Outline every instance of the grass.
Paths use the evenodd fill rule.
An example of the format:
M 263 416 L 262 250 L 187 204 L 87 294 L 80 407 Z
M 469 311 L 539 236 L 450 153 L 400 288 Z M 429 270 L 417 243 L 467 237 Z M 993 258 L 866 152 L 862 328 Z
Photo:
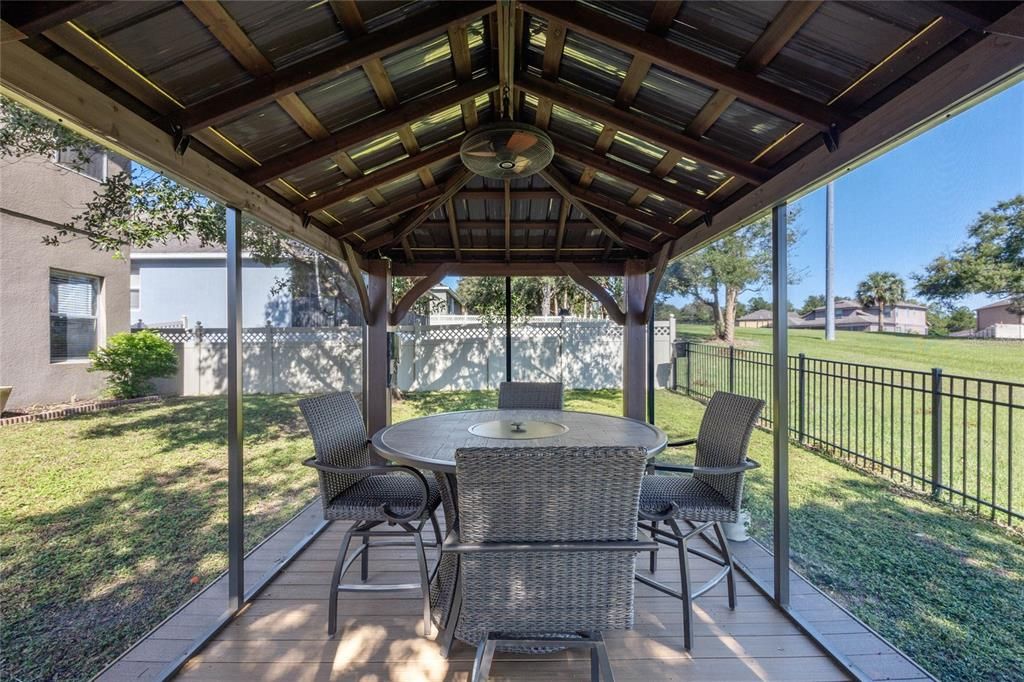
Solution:
M 0 600 L 4 612 L 1 679 L 87 679 L 224 568 L 226 543 L 225 404 L 223 398 L 189 398 L 77 416 L 66 420 L 13 426 L 0 429 Z M 794 560 L 798 568 L 941 679 L 1024 679 L 1024 626 L 1016 614 L 1024 612 L 1024 543 L 1019 536 L 797 447 L 791 449 L 791 508 Z M 314 492 L 315 480 L 299 463 L 311 447 L 295 405 L 298 396 L 246 396 L 247 545 L 251 546 L 302 507 Z M 757 538 L 768 540 L 771 526 L 771 437 L 757 431 L 750 452 L 765 465 L 748 478 L 748 502 Z M 395 421 L 435 412 L 495 406 L 493 392 L 415 393 L 393 405 Z M 694 434 L 704 406 L 684 397 L 659 390 L 656 421 L 675 438 Z M 610 390 L 567 392 L 568 409 L 620 414 L 621 393 Z M 662 459 L 686 459 L 686 453 L 667 453 Z
M 0 428 L 0 603 L 3 609 L 1 680 L 87 679 L 226 568 L 226 402 L 224 398 L 187 398 L 80 415 L 61 420 Z M 315 496 L 315 480 L 300 461 L 312 447 L 295 404 L 299 396 L 246 396 L 245 423 L 246 545 L 251 548 Z
M 942 680 L 1024 680 L 1024 622 L 1016 615 L 1024 612 L 1024 540 L 1017 535 L 802 448 L 790 448 L 791 538 L 794 567 Z M 770 545 L 772 518 L 772 434 L 758 430 L 753 437 L 749 453 L 763 465 L 748 477 L 746 505 L 752 511 L 754 536 Z M 493 391 L 411 394 L 393 405 L 394 421 L 437 412 L 494 407 L 497 399 Z M 656 422 L 672 437 L 694 436 L 704 410 L 699 402 L 665 391 L 656 392 Z M 607 391 L 569 391 L 566 396 L 567 409 L 621 414 L 621 392 Z M 687 461 L 693 453 L 668 451 L 661 460 Z
M 788 332 L 789 351 L 791 355 L 803 353 L 809 357 L 898 368 L 929 371 L 934 367 L 941 367 L 945 373 L 1007 381 L 1024 382 L 1024 344 L 1016 341 L 978 340 L 943 337 L 932 337 L 884 333 L 837 331 L 835 340 L 831 342 L 824 341 L 824 330 L 799 330 Z M 771 351 L 771 329 L 767 328 L 736 328 L 737 345 L 756 350 Z M 678 324 L 678 338 L 689 338 L 696 341 L 708 339 L 714 335 L 710 325 Z

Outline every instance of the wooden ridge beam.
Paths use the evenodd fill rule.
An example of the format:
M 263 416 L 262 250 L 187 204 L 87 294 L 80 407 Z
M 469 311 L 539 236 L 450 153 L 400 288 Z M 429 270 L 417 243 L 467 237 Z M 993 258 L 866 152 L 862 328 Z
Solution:
M 657 195 L 674 201 L 702 213 L 713 213 L 716 207 L 713 203 L 695 192 L 688 191 L 670 182 L 660 179 L 652 174 L 643 172 L 627 164 L 606 156 L 602 156 L 562 136 L 552 135 L 556 155 L 573 161 Z
M 601 12 L 587 8 L 578 3 L 560 2 L 541 2 L 527 0 L 520 3 L 532 14 L 557 21 L 582 34 L 630 54 L 638 55 L 667 70 L 715 89 L 725 90 L 744 100 L 783 118 L 803 123 L 822 131 L 829 131 L 833 126 L 848 127 L 855 120 L 816 101 L 721 63 L 711 58 L 667 40 L 634 28 Z
M 240 116 L 274 100 L 279 96 L 299 91 L 320 81 L 360 68 L 370 61 L 407 48 L 446 30 L 450 25 L 472 21 L 493 11 L 496 6 L 491 2 L 446 2 L 418 16 L 413 17 L 384 31 L 374 32 L 302 60 L 264 76 L 216 95 L 188 108 L 171 119 L 186 135 Z
M 392 326 L 397 326 L 420 297 L 427 293 L 432 287 L 441 282 L 444 277 L 448 275 L 451 266 L 447 263 L 443 263 L 434 267 L 431 271 L 416 282 L 402 297 L 399 301 L 394 304 L 394 308 L 389 317 L 389 321 Z
M 86 13 L 103 6 L 107 2 L 99 1 L 92 1 L 20 0 L 4 0 L 0 5 L 0 19 L 20 34 L 17 40 L 34 37 L 52 28 L 73 20 Z
M 242 178 L 254 185 L 263 184 L 352 146 L 378 138 L 401 128 L 409 123 L 426 117 L 496 88 L 496 83 L 492 77 L 483 77 L 431 96 L 412 101 L 393 109 L 348 126 L 321 140 L 311 142 L 267 160 L 260 167 L 248 171 Z
M 339 261 L 344 259 L 340 243 L 316 227 L 304 224 L 298 215 L 196 151 L 188 148 L 183 155 L 176 153 L 172 136 L 20 42 L 8 42 L 0 46 L 3 69 L 0 73 L 0 88 L 4 94 L 49 118 L 56 120 L 100 145 L 139 162 L 219 201 L 247 212 L 287 237 L 296 239 L 316 250 Z
M 522 89 L 539 97 L 546 97 L 559 104 L 575 111 L 583 116 L 619 130 L 623 130 L 665 148 L 675 150 L 681 154 L 745 179 L 757 185 L 770 177 L 769 171 L 754 164 L 738 158 L 727 152 L 674 131 L 638 115 L 622 110 L 562 85 L 524 74 L 518 82 Z
M 455 172 L 445 184 L 443 192 L 426 206 L 417 211 L 396 227 L 393 233 L 381 235 L 362 244 L 362 252 L 367 253 L 380 248 L 384 248 L 405 238 L 468 183 L 474 176 L 467 168 Z
M 510 225 L 513 230 L 557 230 L 560 223 L 556 220 L 546 220 L 544 221 L 511 221 Z M 458 226 L 463 229 L 473 229 L 494 230 L 496 235 L 504 229 L 504 220 L 482 220 L 480 221 L 459 221 Z M 579 229 L 588 230 L 600 228 L 588 220 L 568 221 L 565 224 L 566 229 Z M 424 229 L 445 229 L 448 224 L 444 221 L 425 221 L 419 226 Z
M 461 136 L 428 148 L 415 155 L 397 161 L 372 172 L 363 175 L 340 186 L 317 194 L 293 207 L 301 213 L 309 213 L 335 205 L 357 196 L 361 195 L 400 178 L 417 172 L 419 168 L 439 162 L 458 155 L 462 140 Z
M 625 315 L 614 298 L 605 288 L 585 274 L 581 270 L 575 263 L 560 263 L 562 272 L 583 288 L 594 296 L 606 311 L 611 319 L 618 324 L 624 325 L 626 321 Z
M 470 277 L 485 276 L 503 276 L 507 274 L 514 276 L 566 276 L 559 262 L 542 262 L 534 261 L 506 263 L 502 260 L 466 260 L 460 263 L 450 263 L 449 275 Z M 576 268 L 583 274 L 589 276 L 622 276 L 624 265 L 620 262 L 593 262 L 575 263 Z M 394 276 L 404 276 L 411 277 L 424 276 L 432 272 L 437 262 L 421 261 L 413 264 L 400 262 L 392 263 L 392 272 Z

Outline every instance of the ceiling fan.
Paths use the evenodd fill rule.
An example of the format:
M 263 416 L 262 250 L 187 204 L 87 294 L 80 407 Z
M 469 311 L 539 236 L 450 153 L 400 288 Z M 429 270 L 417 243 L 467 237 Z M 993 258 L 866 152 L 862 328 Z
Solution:
M 554 147 L 549 136 L 542 129 L 523 123 L 505 120 L 483 126 L 467 136 L 460 149 L 461 160 L 468 169 L 480 176 L 497 179 L 525 178 L 545 168 L 553 159 Z

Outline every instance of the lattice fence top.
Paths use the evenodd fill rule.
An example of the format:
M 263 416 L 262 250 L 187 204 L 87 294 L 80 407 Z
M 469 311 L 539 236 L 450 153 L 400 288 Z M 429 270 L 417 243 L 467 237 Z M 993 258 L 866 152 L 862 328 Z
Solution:
M 258 344 L 271 342 L 275 344 L 294 344 L 328 342 L 338 342 L 356 344 L 362 344 L 363 332 L 362 327 L 342 326 L 343 327 L 289 328 L 262 327 L 242 329 L 242 344 Z M 172 343 L 182 343 L 196 341 L 216 344 L 228 342 L 228 333 L 226 328 L 208 328 L 198 327 L 194 329 L 179 330 L 161 329 L 151 330 Z

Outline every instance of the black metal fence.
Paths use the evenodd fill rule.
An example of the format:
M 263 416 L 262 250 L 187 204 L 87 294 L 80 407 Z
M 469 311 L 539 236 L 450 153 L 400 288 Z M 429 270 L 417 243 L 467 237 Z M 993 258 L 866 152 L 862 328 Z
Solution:
M 891 368 L 806 357 L 802 354 L 788 357 L 791 437 L 801 444 L 845 459 L 900 483 L 1009 523 L 1024 519 L 1024 384 L 945 374 L 940 368 L 924 371 Z M 684 341 L 678 343 L 673 384 L 675 390 L 706 400 L 718 389 L 765 399 L 764 426 L 772 423 L 772 353 Z

